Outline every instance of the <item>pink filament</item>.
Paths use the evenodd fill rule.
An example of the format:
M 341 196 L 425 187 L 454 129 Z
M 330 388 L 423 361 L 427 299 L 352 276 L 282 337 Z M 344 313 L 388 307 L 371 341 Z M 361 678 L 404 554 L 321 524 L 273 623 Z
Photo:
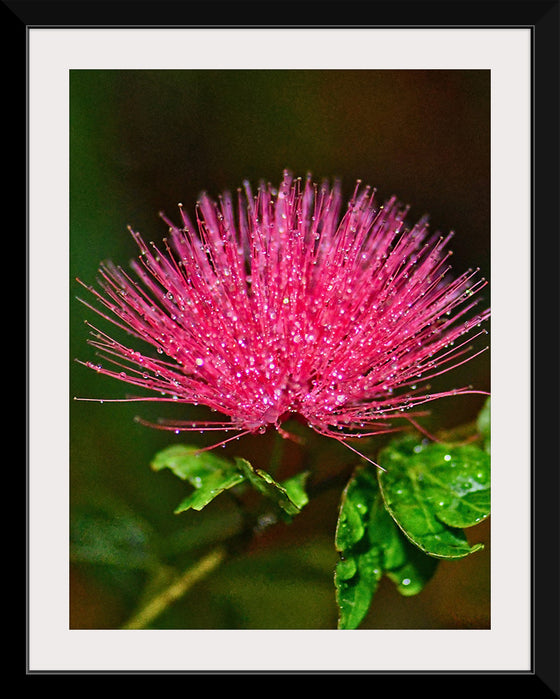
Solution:
M 473 316 L 474 298 L 487 283 L 471 270 L 453 278 L 448 265 L 447 239 L 430 235 L 426 218 L 409 229 L 403 223 L 408 210 L 391 198 L 383 207 L 375 204 L 373 190 L 358 184 L 346 211 L 341 215 L 342 200 L 338 183 L 333 188 L 294 178 L 286 171 L 278 191 L 262 183 L 254 196 L 248 184 L 238 194 L 237 207 L 227 192 L 216 203 L 204 194 L 197 205 L 195 226 L 181 208 L 182 224 L 179 228 L 165 218 L 170 232 L 161 249 L 131 231 L 141 253 L 132 264 L 133 276 L 109 262 L 100 266 L 99 291 L 84 284 L 94 297 L 96 313 L 156 349 L 156 354 L 139 352 L 92 327 L 90 343 L 110 365 L 85 363 L 101 373 L 157 393 L 157 397 L 125 399 L 167 401 L 204 405 L 228 418 L 213 422 L 164 422 L 152 426 L 179 431 L 199 429 L 232 429 L 244 434 L 279 427 L 290 415 L 299 414 L 317 432 L 343 440 L 351 436 L 366 436 L 388 431 L 387 419 L 404 416 L 401 412 L 443 396 L 472 392 L 468 387 L 429 395 L 416 389 L 416 383 L 447 371 L 475 356 L 467 346 L 472 331 L 489 317 L 489 309 Z

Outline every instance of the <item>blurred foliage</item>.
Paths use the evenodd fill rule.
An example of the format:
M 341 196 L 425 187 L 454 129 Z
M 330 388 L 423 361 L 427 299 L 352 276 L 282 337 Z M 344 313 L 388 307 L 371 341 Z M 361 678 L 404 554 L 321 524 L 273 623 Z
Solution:
M 73 70 L 70 76 L 70 357 L 92 360 L 84 319 L 106 329 L 108 325 L 74 298 L 84 294 L 74 278 L 93 283 L 100 259 L 110 259 L 124 266 L 137 252 L 126 225 L 157 241 L 165 232 L 158 211 L 175 218 L 179 201 L 190 211 L 202 189 L 213 195 L 239 186 L 244 179 L 278 181 L 285 166 L 300 176 L 310 171 L 316 179 L 339 177 L 348 195 L 358 178 L 377 187 L 380 200 L 395 194 L 411 207 L 411 223 L 428 211 L 435 229 L 455 230 L 453 266 L 458 272 L 475 265 L 489 278 L 490 214 L 490 76 L 488 71 L 235 71 L 117 71 Z M 242 524 L 235 502 L 227 493 L 200 512 L 172 513 L 182 495 L 180 482 L 169 472 L 155 473 L 148 467 L 154 454 L 185 439 L 140 426 L 132 420 L 138 412 L 148 419 L 180 417 L 170 406 L 71 401 L 71 628 L 119 628 L 152 592 L 197 560 L 203 551 L 237 532 Z M 355 465 L 348 450 L 305 433 L 317 477 L 342 476 L 333 489 L 314 497 L 293 522 L 267 529 L 242 556 L 228 561 L 157 619 L 157 628 L 335 628 L 337 613 L 332 581 L 337 558 L 334 542 L 338 504 L 349 468 Z M 386 578 L 380 580 L 375 602 L 361 628 L 489 628 L 489 524 L 477 525 L 476 536 L 486 549 L 461 561 L 442 562 L 420 596 L 403 598 Z M 71 397 L 123 398 L 126 386 L 71 362 Z M 441 400 L 422 424 L 449 427 L 474 419 L 483 404 L 481 395 Z M 231 443 L 220 454 L 248 459 L 257 468 L 267 471 L 276 451 L 274 435 L 266 434 Z M 483 390 L 489 389 L 489 358 L 487 353 L 433 383 L 441 386 L 472 384 Z M 307 468 L 305 449 L 286 441 L 277 476 L 284 480 Z M 211 444 L 212 435 L 195 435 L 192 443 Z M 194 407 L 186 419 L 203 414 Z

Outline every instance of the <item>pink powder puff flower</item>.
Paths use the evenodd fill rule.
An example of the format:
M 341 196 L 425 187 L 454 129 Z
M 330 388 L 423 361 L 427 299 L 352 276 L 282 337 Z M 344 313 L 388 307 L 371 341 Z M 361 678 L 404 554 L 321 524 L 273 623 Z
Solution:
M 485 330 L 474 330 L 489 317 L 489 310 L 471 316 L 476 294 L 487 283 L 472 269 L 455 278 L 450 275 L 448 237 L 429 234 L 426 217 L 409 229 L 404 221 L 408 211 L 393 198 L 380 207 L 374 201 L 375 191 L 358 183 L 344 215 L 339 183 L 318 185 L 285 172 L 278 190 L 262 183 L 254 197 L 248 183 L 238 191 L 238 207 L 227 192 L 216 203 L 204 194 L 196 206 L 196 224 L 181 210 L 182 226 L 177 227 L 162 215 L 170 229 L 161 249 L 130 230 L 140 250 L 139 260 L 131 263 L 135 278 L 111 262 L 100 265 L 99 291 L 85 284 L 98 303 L 93 310 L 157 350 L 150 355 L 117 341 L 92 326 L 90 343 L 113 368 L 90 362 L 84 364 L 101 373 L 157 393 L 155 397 L 130 397 L 122 400 L 152 400 L 204 405 L 228 418 L 218 421 L 161 422 L 153 426 L 178 432 L 192 430 L 236 430 L 236 434 L 261 433 L 271 426 L 287 437 L 281 426 L 285 420 L 299 414 L 314 431 L 343 441 L 388 431 L 390 419 L 406 417 L 416 425 L 410 409 L 441 397 L 474 391 L 469 387 L 431 394 L 416 386 L 473 358 L 470 342 Z

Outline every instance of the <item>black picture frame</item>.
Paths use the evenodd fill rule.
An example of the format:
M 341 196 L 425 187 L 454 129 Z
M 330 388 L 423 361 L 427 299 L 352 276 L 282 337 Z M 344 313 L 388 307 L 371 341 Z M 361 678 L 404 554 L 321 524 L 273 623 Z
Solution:
M 1 6 L 4 65 L 16 67 L 7 78 L 8 109 L 4 113 L 6 128 L 26 143 L 27 39 L 29 27 L 184 26 L 316 26 L 352 26 L 359 18 L 359 26 L 394 27 L 530 27 L 532 39 L 532 300 L 532 377 L 532 583 L 533 603 L 531 672 L 518 674 L 531 682 L 520 690 L 536 692 L 543 696 L 560 696 L 559 667 L 559 592 L 558 553 L 560 549 L 559 530 L 558 385 L 558 317 L 558 243 L 559 237 L 558 194 L 560 187 L 558 174 L 559 132 L 560 117 L 558 108 L 559 64 L 559 2 L 452 2 L 448 3 L 414 2 L 281 3 L 282 13 L 275 12 L 276 3 L 152 2 L 31 2 L 12 0 Z M 25 199 L 24 177 L 12 178 L 7 185 L 10 199 Z M 51 674 L 31 671 L 26 657 L 26 675 Z M 279 16 L 295 24 L 278 25 L 276 21 Z M 497 672 L 497 678 L 503 683 L 504 673 Z

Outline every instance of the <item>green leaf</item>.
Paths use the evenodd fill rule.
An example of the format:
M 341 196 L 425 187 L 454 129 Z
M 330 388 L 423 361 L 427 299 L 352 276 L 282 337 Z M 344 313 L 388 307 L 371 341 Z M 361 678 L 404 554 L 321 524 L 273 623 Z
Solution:
M 200 510 L 225 490 L 233 487 L 243 482 L 244 477 L 231 462 L 208 452 L 202 452 L 196 447 L 185 445 L 174 445 L 159 452 L 154 458 L 151 465 L 153 469 L 157 471 L 168 468 L 181 479 L 189 482 L 196 489 L 183 500 L 175 510 L 175 513 L 180 513 L 189 509 Z
M 336 597 L 339 610 L 339 629 L 357 629 L 370 607 L 381 577 L 386 573 L 397 585 L 398 591 L 404 595 L 417 594 L 433 575 L 438 561 L 423 554 L 404 537 L 387 511 L 375 475 L 369 467 L 360 467 L 355 472 L 343 492 L 336 531 L 335 544 L 340 557 L 335 570 Z
M 151 466 L 153 470 L 158 471 L 167 468 L 182 480 L 186 480 L 196 487 L 200 486 L 200 479 L 218 470 L 231 470 L 233 466 L 230 462 L 208 451 L 200 451 L 199 447 L 187 445 L 173 445 L 162 450 L 152 459 Z
M 246 459 L 235 457 L 235 463 L 239 471 L 253 486 L 256 490 L 268 498 L 272 500 L 280 507 L 282 511 L 291 516 L 298 514 L 303 506 L 307 503 L 307 496 L 303 488 L 303 484 L 307 476 L 306 472 L 301 474 L 283 484 L 276 482 L 266 471 L 253 467 Z
M 427 583 L 433 576 L 437 567 L 438 563 L 437 559 L 424 553 L 414 545 L 409 542 L 399 531 L 399 535 L 404 550 L 405 560 L 403 564 L 386 571 L 386 575 L 394 582 L 400 594 L 404 596 L 412 596 L 420 593 Z
M 363 538 L 366 531 L 370 508 L 376 497 L 377 489 L 375 479 L 365 467 L 357 470 L 348 482 L 342 496 L 335 538 L 335 543 L 337 550 L 343 553 L 349 550 Z
M 478 416 L 477 421 L 477 428 L 484 445 L 484 449 L 490 454 L 491 438 L 491 399 L 488 398 Z
M 305 483 L 309 475 L 309 472 L 301 472 L 295 476 L 282 482 L 281 484 L 285 490 L 289 498 L 296 506 L 300 510 L 310 501 L 305 490 Z
M 179 513 L 189 509 L 201 510 L 218 495 L 225 490 L 247 481 L 257 490 L 277 504 L 285 515 L 295 516 L 309 500 L 304 488 L 308 472 L 302 472 L 282 483 L 278 483 L 265 471 L 253 467 L 247 460 L 236 457 L 234 463 L 209 452 L 201 452 L 198 447 L 186 445 L 174 445 L 161 451 L 153 459 L 151 465 L 155 472 L 167 468 L 181 479 L 189 482 L 196 489 L 185 498 L 174 511 Z
M 195 491 L 181 502 L 174 512 L 177 514 L 192 508 L 198 511 L 202 510 L 205 506 L 221 493 L 225 490 L 233 487 L 244 481 L 243 475 L 235 471 L 226 471 L 218 470 L 204 477 Z
M 479 549 L 482 545 L 470 546 L 462 528 L 473 526 L 490 514 L 490 463 L 488 453 L 473 445 L 449 445 L 438 443 L 425 444 L 417 442 L 416 437 L 406 437 L 390 444 L 378 455 L 379 463 L 386 471 L 379 471 L 378 478 L 382 495 L 388 510 L 408 539 L 429 555 L 441 558 L 462 558 Z
M 335 572 L 335 581 L 339 611 L 338 628 L 342 630 L 356 629 L 362 621 L 368 611 L 382 574 L 381 563 L 378 549 L 369 549 L 359 554 L 355 553 L 351 559 L 342 559 L 337 564 Z

